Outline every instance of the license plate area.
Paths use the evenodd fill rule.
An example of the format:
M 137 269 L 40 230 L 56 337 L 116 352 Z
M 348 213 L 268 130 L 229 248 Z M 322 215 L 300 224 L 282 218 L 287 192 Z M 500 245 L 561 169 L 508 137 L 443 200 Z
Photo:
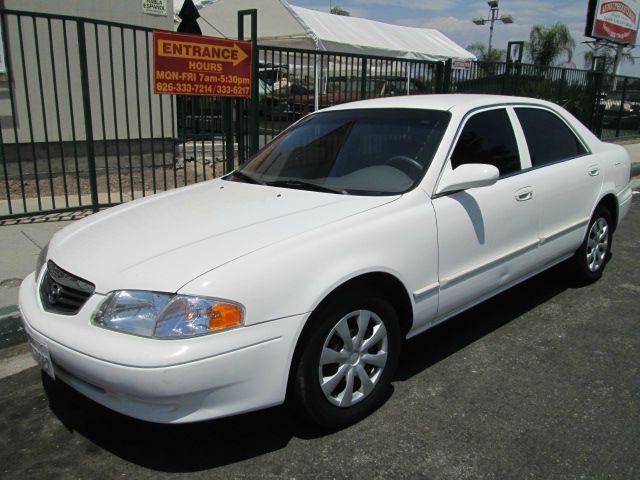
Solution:
M 32 356 L 41 369 L 49 375 L 53 379 L 55 379 L 54 369 L 50 354 L 48 348 L 45 344 L 34 339 L 29 336 L 29 343 L 31 347 Z

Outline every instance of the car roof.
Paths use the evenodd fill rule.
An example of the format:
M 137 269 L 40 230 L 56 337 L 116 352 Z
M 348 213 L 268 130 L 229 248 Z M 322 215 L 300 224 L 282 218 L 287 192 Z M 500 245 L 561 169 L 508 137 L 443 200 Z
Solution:
M 547 101 L 524 97 L 476 94 L 430 94 L 426 95 L 419 95 L 388 97 L 352 102 L 338 105 L 322 110 L 323 111 L 375 108 L 405 108 L 450 111 L 455 109 L 470 110 L 493 105 L 516 104 L 530 104 L 552 108 L 557 106 Z

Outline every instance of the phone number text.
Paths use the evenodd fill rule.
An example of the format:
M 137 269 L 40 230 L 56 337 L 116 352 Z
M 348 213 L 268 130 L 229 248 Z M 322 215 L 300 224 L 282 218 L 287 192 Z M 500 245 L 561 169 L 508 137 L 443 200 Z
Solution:
M 198 84 L 174 82 L 156 82 L 156 93 L 177 94 L 203 95 L 236 96 L 250 96 L 250 86 L 230 85 L 224 85 Z

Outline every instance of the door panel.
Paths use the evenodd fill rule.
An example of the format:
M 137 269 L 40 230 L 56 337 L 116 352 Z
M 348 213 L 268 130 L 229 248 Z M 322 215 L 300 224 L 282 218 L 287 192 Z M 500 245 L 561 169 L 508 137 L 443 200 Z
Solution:
M 433 203 L 438 223 L 440 298 L 438 316 L 444 315 L 534 270 L 536 265 L 535 251 L 537 247 L 536 197 L 535 192 L 531 192 L 531 198 L 519 201 L 516 194 L 523 189 L 531 189 L 527 175 L 523 174 L 501 179 L 494 185 L 470 190 L 434 199 Z
M 535 188 L 539 210 L 538 216 L 541 262 L 549 262 L 575 251 L 582 242 L 588 222 L 602 185 L 602 175 L 592 175 L 588 172 L 593 169 L 594 161 L 593 154 L 546 166 L 536 169 L 528 173 Z
M 501 177 L 495 184 L 480 188 L 472 188 L 433 199 L 438 226 L 440 298 L 438 316 L 446 315 L 480 297 L 498 289 L 535 269 L 536 262 L 535 251 L 537 247 L 537 197 L 527 172 L 522 172 L 522 161 L 529 167 L 529 157 L 524 146 L 521 131 L 517 137 L 512 127 L 514 118 L 505 108 L 493 108 L 474 114 L 467 119 L 460 134 L 450 160 L 445 166 L 443 179 L 459 165 L 471 163 L 491 164 L 498 168 Z
M 558 114 L 542 108 L 516 107 L 515 112 L 525 138 L 533 169 L 528 173 L 537 196 L 538 214 L 538 233 L 540 244 L 540 256 L 543 263 L 551 262 L 575 251 L 582 241 L 589 219 L 602 185 L 602 178 L 599 159 L 589 152 L 577 135 Z

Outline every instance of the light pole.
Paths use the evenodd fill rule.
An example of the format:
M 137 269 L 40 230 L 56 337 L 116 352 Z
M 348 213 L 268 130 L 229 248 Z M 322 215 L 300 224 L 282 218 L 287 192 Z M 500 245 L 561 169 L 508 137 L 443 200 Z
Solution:
M 490 9 L 488 18 L 475 18 L 472 20 L 474 24 L 482 26 L 489 22 L 490 26 L 490 33 L 487 56 L 491 55 L 493 34 L 495 21 L 498 20 L 505 24 L 513 23 L 514 19 L 511 15 L 505 14 L 499 16 L 499 0 L 490 0 L 486 3 L 489 5 Z

